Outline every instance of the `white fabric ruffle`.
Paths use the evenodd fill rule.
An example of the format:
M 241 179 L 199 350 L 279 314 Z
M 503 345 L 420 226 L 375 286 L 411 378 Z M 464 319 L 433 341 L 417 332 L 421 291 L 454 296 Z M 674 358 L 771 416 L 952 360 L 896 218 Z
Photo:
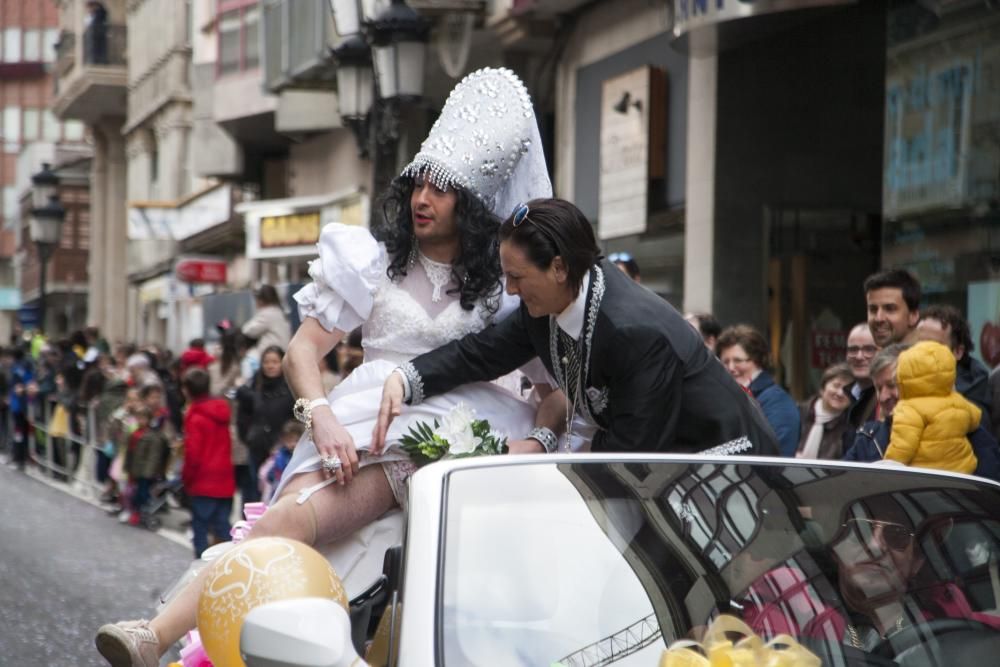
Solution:
M 319 257 L 310 263 L 309 274 L 313 281 L 294 295 L 302 319 L 313 317 L 328 331 L 339 330 L 347 333 L 362 325 L 370 316 L 376 290 L 385 275 L 387 264 L 385 248 L 375 240 L 366 228 L 331 222 L 323 228 L 318 244 Z

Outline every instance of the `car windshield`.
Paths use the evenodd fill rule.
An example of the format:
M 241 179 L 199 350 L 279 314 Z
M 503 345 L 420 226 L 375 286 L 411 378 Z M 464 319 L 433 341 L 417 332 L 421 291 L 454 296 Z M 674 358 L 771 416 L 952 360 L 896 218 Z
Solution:
M 448 474 L 442 580 L 438 598 L 440 657 L 446 665 L 656 665 L 664 649 L 675 640 L 694 637 L 719 614 L 735 615 L 766 639 L 788 632 L 828 665 L 886 665 L 989 664 L 1000 651 L 1000 521 L 1000 489 L 991 485 L 900 470 L 765 464 L 589 463 L 544 463 L 457 470 Z

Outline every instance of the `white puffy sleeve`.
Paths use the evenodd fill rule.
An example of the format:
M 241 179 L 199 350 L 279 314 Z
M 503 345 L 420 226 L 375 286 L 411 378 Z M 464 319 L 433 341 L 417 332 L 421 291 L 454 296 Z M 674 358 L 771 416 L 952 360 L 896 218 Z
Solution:
M 370 314 L 376 289 L 387 268 L 387 261 L 384 246 L 376 241 L 366 228 L 332 222 L 323 228 L 318 244 L 319 256 L 309 264 L 309 274 L 313 281 L 294 294 L 301 318 L 313 317 L 328 331 L 339 330 L 347 333 L 364 323 Z

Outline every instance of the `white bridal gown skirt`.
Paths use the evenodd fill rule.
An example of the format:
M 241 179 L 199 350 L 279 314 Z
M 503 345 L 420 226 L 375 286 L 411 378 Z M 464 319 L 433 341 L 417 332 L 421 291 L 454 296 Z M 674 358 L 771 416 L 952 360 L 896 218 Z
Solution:
M 417 406 L 403 405 L 401 414 L 394 419 L 387 434 L 387 448 L 382 457 L 364 457 L 362 465 L 382 462 L 407 459 L 406 455 L 395 446 L 415 422 L 423 421 L 433 425 L 461 402 L 475 410 L 476 419 L 488 419 L 492 429 L 512 439 L 524 438 L 533 426 L 536 407 L 499 384 L 486 382 L 477 382 L 461 386 L 450 392 L 429 398 Z M 398 364 L 385 360 L 373 360 L 360 365 L 328 395 L 332 409 L 338 420 L 349 432 L 359 453 L 368 450 L 381 401 L 384 382 Z M 305 435 L 297 445 L 275 494 L 277 498 L 286 484 L 295 474 L 320 469 L 319 457 L 314 443 Z

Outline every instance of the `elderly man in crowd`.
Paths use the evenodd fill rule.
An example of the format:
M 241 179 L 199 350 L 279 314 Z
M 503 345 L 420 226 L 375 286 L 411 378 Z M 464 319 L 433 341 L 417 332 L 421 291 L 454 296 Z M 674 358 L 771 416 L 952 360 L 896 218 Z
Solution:
M 859 462 L 882 461 L 890 440 L 892 425 L 892 414 L 900 397 L 896 377 L 898 356 L 910 346 L 903 344 L 892 344 L 876 354 L 869 367 L 876 392 L 881 420 L 867 421 L 855 434 L 853 445 L 845 451 L 843 460 Z M 978 461 L 974 475 L 1000 481 L 1000 446 L 990 432 L 982 425 L 967 435 Z

